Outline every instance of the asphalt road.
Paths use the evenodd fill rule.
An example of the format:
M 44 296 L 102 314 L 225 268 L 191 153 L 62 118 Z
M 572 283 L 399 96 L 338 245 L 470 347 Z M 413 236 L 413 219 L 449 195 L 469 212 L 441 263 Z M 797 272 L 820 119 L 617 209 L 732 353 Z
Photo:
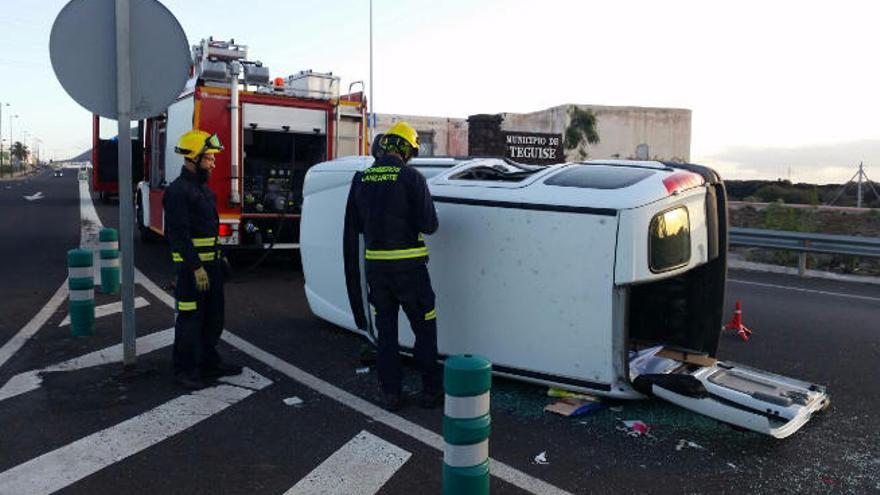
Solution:
M 833 405 L 793 436 L 782 441 L 738 430 L 657 400 L 618 403 L 589 416 L 566 418 L 544 413 L 546 389 L 497 378 L 493 384 L 491 456 L 520 472 L 571 493 L 613 492 L 618 493 L 864 493 L 880 491 L 880 437 L 872 419 L 880 403 L 878 381 L 880 287 L 731 271 L 726 314 L 731 315 L 735 299 L 743 302 L 745 322 L 755 333 L 746 344 L 731 333 L 722 336 L 719 357 L 828 386 Z M 277 253 L 249 270 L 253 258 L 237 260 L 238 275 L 227 286 L 227 328 L 231 334 L 344 392 L 339 401 L 289 376 L 289 368 L 265 363 L 224 342 L 222 352 L 273 383 L 260 389 L 235 388 L 250 395 L 172 435 L 70 482 L 59 481 L 64 493 L 283 493 L 314 472 L 363 431 L 410 455 L 378 493 L 439 493 L 441 452 L 404 432 L 409 424 L 439 434 L 442 412 L 409 407 L 398 413 L 402 423 L 387 423 L 359 401 L 376 402 L 375 373 L 358 374 L 361 339 L 312 316 L 305 301 L 301 271 L 294 256 Z M 120 375 L 117 363 L 45 375 L 39 388 L 0 401 L 0 494 L 12 475 L 57 455 L 74 465 L 94 434 L 143 417 L 145 412 L 161 410 L 187 393 L 170 384 L 168 346 L 140 356 L 138 374 Z M 0 346 L 36 315 L 65 279 L 64 251 L 79 244 L 79 200 L 75 170 L 60 179 L 46 175 L 17 183 L 0 183 Z M 120 314 L 99 318 L 95 337 L 71 338 L 68 327 L 58 327 L 67 312 L 63 304 L 32 339 L 0 368 L 0 386 L 24 371 L 43 368 L 120 342 Z M 173 313 L 157 293 L 138 285 L 137 294 L 150 304 L 136 311 L 140 337 L 172 327 Z M 161 288 L 173 277 L 167 245 L 136 244 L 136 266 Z M 639 419 L 654 426 L 651 436 L 634 438 L 619 430 L 621 420 Z M 95 204 L 103 224 L 118 225 L 116 205 Z M 492 476 L 493 493 L 526 493 L 496 476 Z M 418 380 L 409 368 L 406 388 L 414 394 Z M 22 197 L 40 191 L 45 198 L 29 202 Z M 287 406 L 282 399 L 301 398 L 302 405 Z M 533 462 L 544 451 L 548 464 Z M 112 296 L 101 296 L 98 305 L 112 302 Z

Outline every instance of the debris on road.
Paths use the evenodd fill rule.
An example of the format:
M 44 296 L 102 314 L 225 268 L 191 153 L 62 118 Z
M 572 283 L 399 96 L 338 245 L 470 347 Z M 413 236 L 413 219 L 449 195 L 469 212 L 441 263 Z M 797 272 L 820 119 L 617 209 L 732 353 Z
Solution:
M 622 421 L 625 426 L 616 428 L 620 431 L 624 431 L 630 436 L 634 437 L 651 436 L 650 431 L 654 428 L 640 420 L 626 420 Z
M 545 412 L 552 412 L 567 417 L 572 417 L 594 412 L 602 408 L 603 404 L 597 400 L 576 399 L 572 398 L 566 398 L 546 406 L 544 409 Z
M 541 453 L 534 457 L 534 463 L 536 464 L 545 465 L 549 464 L 549 462 L 546 457 L 546 451 L 541 452 Z
M 356 370 L 355 370 L 357 374 L 366 374 L 370 372 L 370 367 L 368 366 L 364 367 L 357 368 Z
M 698 450 L 707 450 L 703 446 L 691 441 L 683 439 L 680 439 L 676 447 L 676 451 L 680 451 L 686 447 L 691 448 Z
M 585 394 L 568 391 L 561 388 L 554 387 L 550 387 L 547 392 L 547 396 L 552 397 L 560 398 L 579 399 L 595 401 L 601 400 L 596 396 Z
M 297 406 L 301 405 L 305 402 L 304 401 L 298 397 L 295 396 L 284 399 L 283 400 L 283 401 L 286 405 L 291 406 Z

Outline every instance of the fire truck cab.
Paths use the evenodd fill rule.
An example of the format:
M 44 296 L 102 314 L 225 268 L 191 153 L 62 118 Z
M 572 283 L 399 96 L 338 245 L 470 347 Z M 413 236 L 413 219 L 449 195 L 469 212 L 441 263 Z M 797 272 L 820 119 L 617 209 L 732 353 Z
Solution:
M 303 199 L 302 191 L 305 174 L 312 165 L 335 157 L 366 154 L 366 102 L 362 92 L 350 93 L 357 82 L 349 86 L 349 94 L 340 96 L 340 78 L 329 73 L 306 71 L 284 78 L 270 79 L 269 69 L 260 62 L 247 60 L 247 46 L 208 38 L 193 47 L 193 73 L 182 94 L 163 114 L 146 120 L 144 128 L 143 178 L 136 189 L 136 220 L 143 237 L 162 235 L 164 231 L 164 214 L 162 200 L 166 186 L 179 176 L 184 160 L 173 152 L 177 137 L 194 128 L 217 134 L 226 149 L 217 156 L 216 166 L 208 184 L 216 194 L 220 220 L 220 243 L 228 248 L 259 248 L 296 249 L 299 245 L 299 221 Z

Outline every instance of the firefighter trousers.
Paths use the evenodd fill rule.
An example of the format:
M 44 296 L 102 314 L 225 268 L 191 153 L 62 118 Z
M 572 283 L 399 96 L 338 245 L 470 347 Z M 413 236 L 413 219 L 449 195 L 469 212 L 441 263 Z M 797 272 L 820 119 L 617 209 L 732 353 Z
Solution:
M 220 262 L 211 262 L 202 264 L 209 276 L 210 288 L 203 292 L 197 290 L 194 273 L 183 266 L 177 268 L 177 280 L 175 289 L 176 311 L 175 336 L 173 350 L 173 368 L 175 374 L 187 373 L 219 364 L 220 360 L 216 347 L 224 326 L 224 275 Z
M 426 393 L 439 393 L 442 389 L 442 380 L 441 369 L 438 363 L 436 311 L 434 307 L 435 297 L 426 265 L 402 271 L 368 271 L 369 299 L 375 311 L 375 319 L 378 332 L 378 375 L 381 388 L 386 393 L 400 393 L 402 388 L 402 373 L 399 354 L 398 333 L 398 314 L 401 306 L 407 316 L 415 336 L 414 356 L 421 374 L 423 389 Z

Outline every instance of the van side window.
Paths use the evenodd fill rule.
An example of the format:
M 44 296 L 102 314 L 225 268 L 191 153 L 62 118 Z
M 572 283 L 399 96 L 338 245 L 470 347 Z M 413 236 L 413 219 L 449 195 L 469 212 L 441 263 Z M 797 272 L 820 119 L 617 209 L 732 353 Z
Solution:
M 679 207 L 657 214 L 652 220 L 649 227 L 649 266 L 652 272 L 661 272 L 671 270 L 685 265 L 689 262 L 691 254 L 690 228 L 688 210 L 684 207 Z

